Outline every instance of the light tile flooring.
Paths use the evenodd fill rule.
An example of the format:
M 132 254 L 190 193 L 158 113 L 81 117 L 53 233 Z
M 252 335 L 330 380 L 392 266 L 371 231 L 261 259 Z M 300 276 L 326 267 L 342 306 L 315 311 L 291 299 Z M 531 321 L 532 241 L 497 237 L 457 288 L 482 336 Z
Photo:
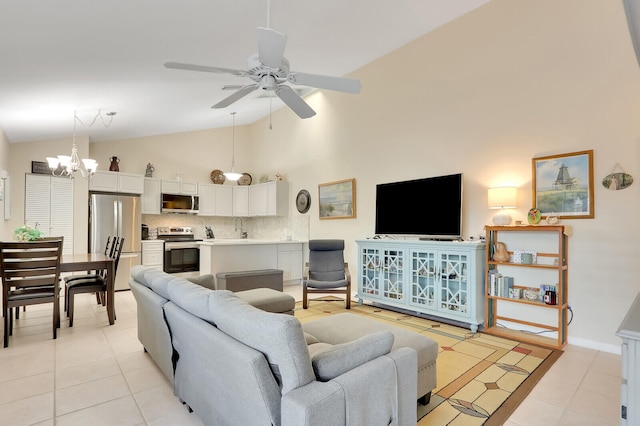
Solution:
M 136 324 L 136 303 L 130 291 L 116 293 L 117 322 L 109 327 L 105 309 L 95 303 L 95 296 L 77 295 L 74 327 L 70 329 L 64 316 L 57 341 L 51 338 L 51 305 L 30 306 L 17 322 L 8 348 L 0 349 L 0 425 L 202 425 L 173 395 L 171 386 L 138 342 Z M 564 354 L 544 377 L 506 423 L 510 426 L 561 425 L 618 425 L 619 414 L 620 356 L 574 346 L 569 346 Z M 301 286 L 286 286 L 284 290 L 301 300 Z

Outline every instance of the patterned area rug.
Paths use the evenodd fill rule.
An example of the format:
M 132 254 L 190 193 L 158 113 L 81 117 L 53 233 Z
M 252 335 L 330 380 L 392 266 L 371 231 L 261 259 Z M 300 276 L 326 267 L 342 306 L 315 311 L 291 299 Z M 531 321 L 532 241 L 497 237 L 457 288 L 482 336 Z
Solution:
M 503 424 L 544 374 L 559 357 L 562 351 L 539 347 L 534 345 L 481 333 L 472 333 L 467 329 L 377 307 L 352 303 L 350 312 L 411 330 L 430 337 L 438 342 L 440 349 L 437 362 L 437 388 L 432 392 L 431 401 L 427 406 L 418 405 L 418 425 L 458 425 L 462 426 Z M 308 309 L 304 311 L 300 302 L 296 304 L 295 316 L 303 322 L 329 315 L 346 312 L 343 301 L 332 296 L 310 300 Z

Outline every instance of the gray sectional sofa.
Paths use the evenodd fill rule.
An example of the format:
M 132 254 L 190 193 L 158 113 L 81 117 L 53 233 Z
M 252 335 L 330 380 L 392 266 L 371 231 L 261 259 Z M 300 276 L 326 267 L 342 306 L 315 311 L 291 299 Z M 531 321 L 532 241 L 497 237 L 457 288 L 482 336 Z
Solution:
M 260 310 L 242 299 L 240 294 L 224 290 L 213 290 L 147 267 L 140 266 L 132 268 L 130 284 L 138 305 L 139 337 L 145 348 L 173 385 L 175 395 L 191 408 L 206 425 L 416 425 L 417 352 L 412 348 L 404 347 L 393 350 L 394 336 L 389 330 L 367 334 L 352 341 L 333 345 L 304 332 L 300 323 L 294 316 Z

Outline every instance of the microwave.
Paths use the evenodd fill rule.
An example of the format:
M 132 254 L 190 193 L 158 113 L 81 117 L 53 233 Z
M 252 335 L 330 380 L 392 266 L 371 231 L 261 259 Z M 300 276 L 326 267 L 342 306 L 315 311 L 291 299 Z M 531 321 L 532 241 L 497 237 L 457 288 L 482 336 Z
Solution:
M 193 214 L 197 214 L 199 209 L 199 197 L 194 195 L 162 194 L 162 213 L 174 213 Z

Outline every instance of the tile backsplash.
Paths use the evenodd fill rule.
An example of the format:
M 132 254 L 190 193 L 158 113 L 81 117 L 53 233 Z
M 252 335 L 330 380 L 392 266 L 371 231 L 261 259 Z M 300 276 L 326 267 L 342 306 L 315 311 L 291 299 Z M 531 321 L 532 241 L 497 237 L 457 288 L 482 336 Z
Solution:
M 290 236 L 292 240 L 307 241 L 309 237 L 309 215 L 300 215 L 277 217 L 253 217 L 245 218 L 201 216 L 182 214 L 163 214 L 159 215 L 142 215 L 142 223 L 146 224 L 151 229 L 159 227 L 166 227 L 189 226 L 193 228 L 196 239 L 205 239 L 205 226 L 210 226 L 216 238 L 240 238 L 242 232 L 247 232 L 249 239 L 285 240 Z

